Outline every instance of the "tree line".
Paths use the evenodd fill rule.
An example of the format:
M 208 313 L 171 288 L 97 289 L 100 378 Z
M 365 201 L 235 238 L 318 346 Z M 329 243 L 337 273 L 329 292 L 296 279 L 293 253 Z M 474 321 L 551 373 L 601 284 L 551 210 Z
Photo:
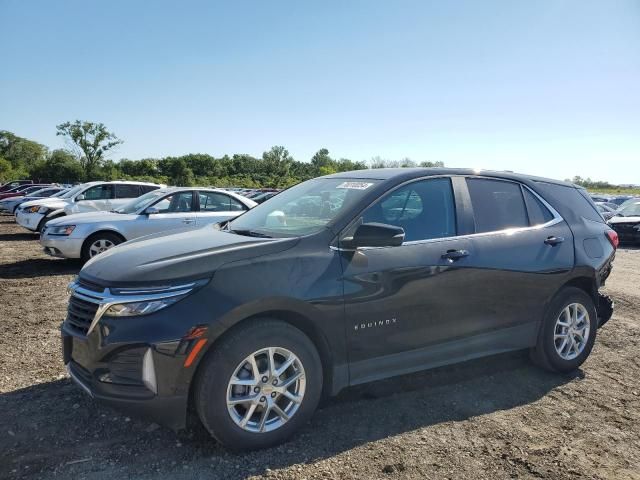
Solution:
M 117 161 L 109 158 L 115 148 L 123 142 L 103 124 L 77 120 L 57 125 L 57 135 L 65 138 L 69 148 L 51 150 L 36 141 L 20 137 L 9 131 L 0 131 L 0 182 L 21 178 L 64 183 L 72 183 L 96 180 L 113 180 L 120 179 L 149 181 L 179 186 L 197 185 L 284 188 L 308 179 L 337 172 L 371 168 L 394 167 L 431 167 L 444 166 L 442 162 L 415 162 L 410 159 L 392 160 L 375 157 L 368 162 L 332 157 L 326 148 L 321 148 L 307 161 L 295 160 L 284 146 L 274 146 L 258 157 L 245 154 L 235 154 L 218 157 L 203 153 L 132 160 L 124 158 Z

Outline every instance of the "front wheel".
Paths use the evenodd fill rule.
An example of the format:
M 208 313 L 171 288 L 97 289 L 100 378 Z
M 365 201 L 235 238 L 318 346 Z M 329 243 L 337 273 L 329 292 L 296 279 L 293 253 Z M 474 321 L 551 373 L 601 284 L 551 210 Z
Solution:
M 595 341 L 598 323 L 596 308 L 592 299 L 587 293 L 580 289 L 573 287 L 567 287 L 560 291 L 551 304 L 540 331 L 536 347 L 532 351 L 532 359 L 539 365 L 549 370 L 559 372 L 569 372 L 578 368 L 588 357 L 593 347 Z
M 269 319 L 256 319 L 242 325 L 220 341 L 207 356 L 199 368 L 194 391 L 194 398 L 196 409 L 203 424 L 214 438 L 227 447 L 235 450 L 264 448 L 282 443 L 305 423 L 313 414 L 320 399 L 322 388 L 322 365 L 317 351 L 310 339 L 301 331 L 285 322 Z
M 107 232 L 99 232 L 89 237 L 83 244 L 81 254 L 81 259 L 85 262 L 91 258 L 112 248 L 124 241 L 121 237 L 113 233 Z

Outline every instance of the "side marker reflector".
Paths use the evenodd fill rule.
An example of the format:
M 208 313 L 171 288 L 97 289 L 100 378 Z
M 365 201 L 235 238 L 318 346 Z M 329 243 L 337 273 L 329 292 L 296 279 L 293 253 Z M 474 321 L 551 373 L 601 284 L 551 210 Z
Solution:
M 203 348 L 207 341 L 207 339 L 199 339 L 187 357 L 184 363 L 184 367 L 190 367 L 193 362 L 202 348 Z

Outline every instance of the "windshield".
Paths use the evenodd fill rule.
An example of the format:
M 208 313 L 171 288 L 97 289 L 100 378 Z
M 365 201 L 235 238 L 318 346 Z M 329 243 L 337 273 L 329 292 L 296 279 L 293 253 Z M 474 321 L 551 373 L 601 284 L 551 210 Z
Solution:
M 69 189 L 63 189 L 52 195 L 50 196 L 53 197 L 60 198 L 64 198 L 64 196 L 67 192 L 68 194 Z
M 119 208 L 112 211 L 116 213 L 129 214 L 135 213 L 142 208 L 144 208 L 161 196 L 167 193 L 166 191 L 160 190 L 155 190 L 146 194 L 136 198 Z
M 304 182 L 280 193 L 230 222 L 227 229 L 242 234 L 273 237 L 291 237 L 305 235 L 320 231 L 331 221 L 361 198 L 378 181 L 369 179 L 365 181 L 334 178 L 320 178 Z
M 628 200 L 627 200 L 621 204 L 618 208 L 618 211 L 620 211 L 629 206 L 634 204 L 640 200 L 639 198 L 632 198 Z
M 80 191 L 84 188 L 84 185 L 78 185 L 69 190 L 64 194 L 57 198 L 69 198 L 71 197 Z
M 627 217 L 636 216 L 640 216 L 640 201 L 635 203 L 627 206 L 623 208 L 619 211 L 619 215 L 622 216 Z

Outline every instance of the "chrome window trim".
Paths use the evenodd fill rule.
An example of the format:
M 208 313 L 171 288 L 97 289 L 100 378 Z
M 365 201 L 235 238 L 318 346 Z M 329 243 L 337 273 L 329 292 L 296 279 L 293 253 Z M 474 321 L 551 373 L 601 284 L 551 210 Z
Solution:
M 146 290 L 136 289 L 118 289 L 121 291 L 130 291 L 126 294 L 118 294 L 112 293 L 111 289 L 107 288 L 101 293 L 83 288 L 77 281 L 72 281 L 68 287 L 68 293 L 72 296 L 84 301 L 96 304 L 98 308 L 87 332 L 87 336 L 92 332 L 105 313 L 111 306 L 119 304 L 141 302 L 158 300 L 180 296 L 190 293 L 197 284 L 196 282 L 168 287 L 152 287 Z M 150 293 L 141 293 L 145 291 Z
M 400 247 L 448 241 L 456 239 L 466 239 L 486 236 L 507 235 L 511 235 L 523 232 L 539 230 L 556 225 L 565 221 L 558 211 L 551 206 L 546 200 L 528 186 L 515 180 L 482 176 L 458 175 L 454 175 L 463 178 L 478 178 L 513 183 L 521 187 L 526 189 L 546 207 L 553 216 L 551 220 L 543 224 L 524 227 L 518 227 L 486 232 L 477 232 L 469 234 L 410 241 L 404 242 Z M 348 249 L 339 247 L 334 245 L 330 245 L 330 249 L 334 251 L 347 252 L 362 251 L 376 249 L 397 248 L 399 247 L 360 247 L 356 249 Z M 389 191 L 384 193 L 380 198 L 398 188 L 406 185 L 415 181 L 437 178 L 447 177 L 445 174 L 431 177 L 421 177 L 410 182 L 406 182 Z M 360 212 L 356 217 L 343 231 L 348 229 L 361 214 L 372 205 L 380 199 L 377 199 Z M 528 212 L 525 201 L 525 210 Z M 453 178 L 453 176 L 448 176 L 448 178 Z

